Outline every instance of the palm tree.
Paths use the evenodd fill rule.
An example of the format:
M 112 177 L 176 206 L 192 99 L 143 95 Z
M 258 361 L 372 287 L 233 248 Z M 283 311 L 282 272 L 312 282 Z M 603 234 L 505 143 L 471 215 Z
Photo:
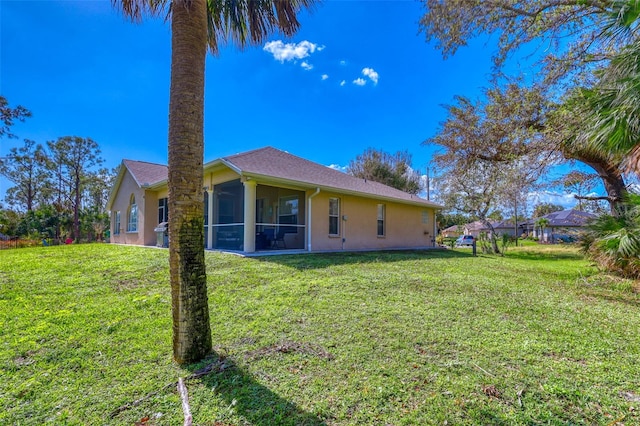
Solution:
M 624 204 L 617 206 L 618 211 L 616 215 L 601 215 L 588 225 L 587 230 L 582 240 L 582 247 L 586 254 L 602 268 L 624 276 L 636 279 L 640 278 L 640 196 L 629 194 Z
M 540 229 L 540 233 L 539 240 L 542 241 L 546 242 L 545 234 L 544 233 L 544 229 L 549 225 L 549 221 L 548 219 L 543 217 L 544 218 L 539 218 L 535 223 L 539 228 Z
M 587 128 L 583 136 L 595 149 L 615 156 L 619 156 L 625 160 L 625 171 L 640 174 L 640 90 L 640 63 L 637 58 L 640 53 L 640 40 L 637 33 L 640 16 L 640 2 L 636 0 L 621 0 L 612 3 L 612 7 L 607 25 L 603 29 L 603 33 L 611 38 L 626 40 L 628 44 L 615 55 L 607 67 L 599 72 L 599 80 L 593 88 L 583 92 L 587 100 L 588 115 Z
M 217 55 L 219 43 L 230 40 L 240 47 L 263 42 L 275 29 L 291 37 L 300 26 L 296 15 L 303 7 L 310 8 L 315 0 L 292 0 L 278 1 L 254 0 L 112 0 L 112 4 L 134 21 L 140 21 L 144 15 L 166 15 L 171 19 L 172 47 L 169 122 L 169 242 L 173 324 L 173 357 L 179 363 L 197 361 L 207 355 L 212 349 L 204 256 L 203 166 L 204 148 L 203 130 L 205 61 L 207 50 Z

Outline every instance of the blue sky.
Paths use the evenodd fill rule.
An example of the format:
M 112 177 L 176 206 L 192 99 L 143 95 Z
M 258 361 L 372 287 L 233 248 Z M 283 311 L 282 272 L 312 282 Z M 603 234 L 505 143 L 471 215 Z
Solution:
M 301 30 L 291 39 L 275 33 L 265 44 L 240 50 L 225 46 L 217 57 L 208 56 L 206 67 L 205 128 L 205 160 L 270 145 L 322 164 L 344 166 L 369 146 L 391 152 L 407 149 L 413 156 L 413 166 L 423 172 L 434 150 L 420 143 L 435 134 L 446 113 L 441 105 L 451 103 L 455 94 L 477 98 L 490 77 L 493 44 L 480 39 L 447 60 L 418 33 L 418 21 L 424 10 L 418 1 L 324 1 L 313 13 L 300 15 Z M 162 19 L 147 19 L 141 24 L 131 24 L 106 1 L 0 1 L 0 6 L 0 92 L 13 105 L 21 104 L 32 111 L 33 117 L 13 127 L 20 140 L 0 140 L 0 157 L 27 137 L 41 143 L 69 135 L 90 137 L 99 143 L 107 166 L 114 167 L 124 158 L 167 164 L 167 125 L 170 61 L 170 28 Z M 9 183 L 0 181 L 0 196 Z

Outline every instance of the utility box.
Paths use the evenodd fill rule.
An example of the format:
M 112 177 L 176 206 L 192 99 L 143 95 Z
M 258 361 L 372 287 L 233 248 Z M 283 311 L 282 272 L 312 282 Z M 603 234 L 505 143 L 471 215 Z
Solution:
M 163 222 L 159 224 L 158 224 L 156 228 L 154 228 L 155 233 L 156 231 L 157 239 L 157 247 L 168 247 L 168 222 Z

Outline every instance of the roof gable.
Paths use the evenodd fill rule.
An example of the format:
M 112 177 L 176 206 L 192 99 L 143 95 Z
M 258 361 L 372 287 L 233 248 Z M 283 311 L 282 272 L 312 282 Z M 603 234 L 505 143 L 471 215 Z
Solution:
M 127 168 L 138 185 L 140 187 L 157 184 L 157 183 L 168 180 L 168 167 L 165 165 L 125 159 L 122 164 Z
M 110 211 L 116 195 L 117 194 L 123 179 L 126 172 L 130 174 L 136 183 L 140 188 L 166 181 L 168 176 L 168 167 L 164 165 L 139 161 L 124 159 L 122 163 L 110 193 L 106 208 Z

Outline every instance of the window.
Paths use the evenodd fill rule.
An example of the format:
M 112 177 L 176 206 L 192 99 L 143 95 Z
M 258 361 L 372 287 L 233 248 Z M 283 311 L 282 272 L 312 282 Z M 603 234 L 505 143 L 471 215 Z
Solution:
M 162 198 L 158 200 L 158 223 L 167 222 L 168 222 L 168 198 Z M 205 215 L 206 213 L 206 208 L 205 210 Z
M 427 224 L 428 222 L 428 211 L 424 210 L 423 212 L 422 210 L 422 224 Z
M 377 207 L 377 237 L 381 237 L 385 236 L 385 205 L 383 204 L 378 204 Z
M 115 213 L 114 222 L 114 226 L 113 233 L 114 235 L 118 235 L 120 234 L 121 224 L 121 213 L 120 211 L 116 211 Z
M 329 235 L 339 235 L 340 230 L 339 229 L 340 202 L 340 201 L 339 198 L 329 198 Z
M 128 218 L 127 227 L 127 232 L 137 232 L 138 224 L 138 208 L 135 199 L 134 195 L 132 193 L 130 201 Z

